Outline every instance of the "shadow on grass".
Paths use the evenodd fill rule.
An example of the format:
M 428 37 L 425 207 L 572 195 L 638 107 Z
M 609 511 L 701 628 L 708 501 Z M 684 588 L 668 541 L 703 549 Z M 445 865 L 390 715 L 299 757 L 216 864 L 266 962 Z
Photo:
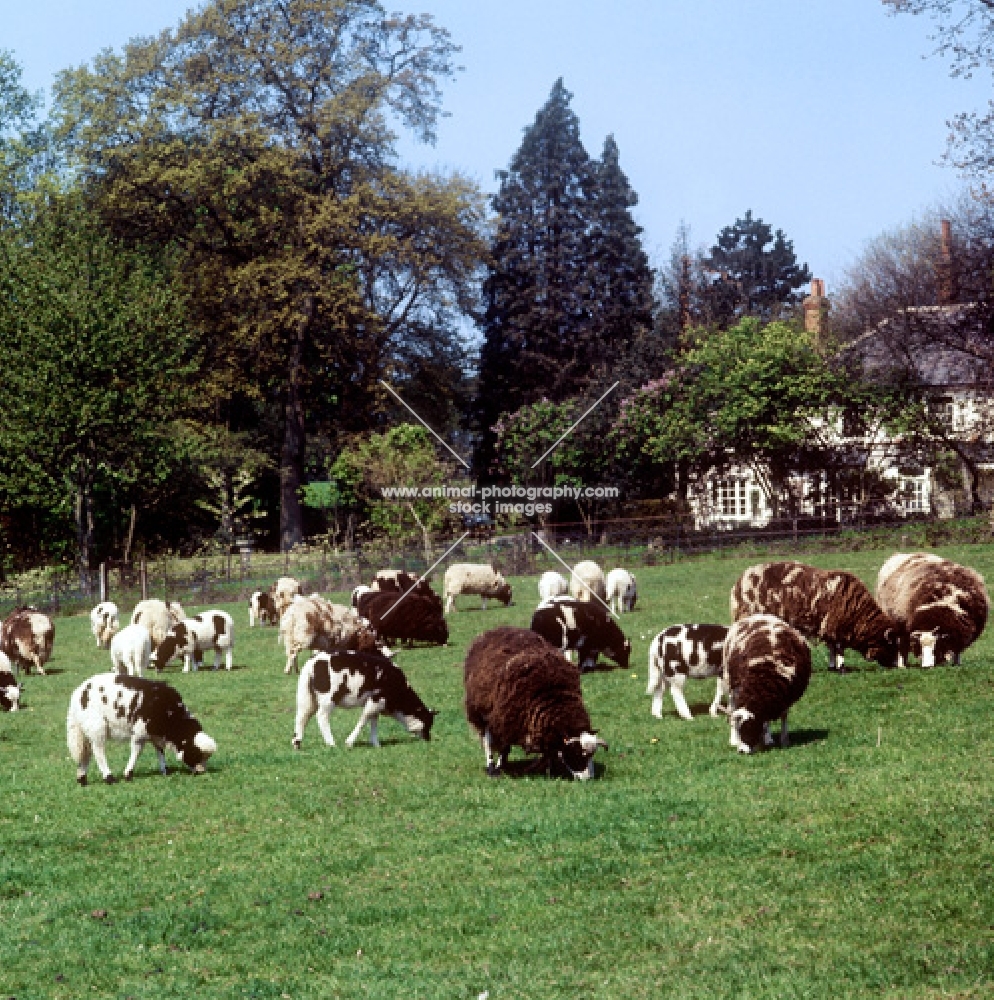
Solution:
M 543 758 L 534 757 L 509 761 L 503 767 L 503 776 L 514 779 L 530 777 L 547 777 L 554 780 L 575 780 L 564 770 L 549 767 Z M 602 777 L 605 771 L 605 765 L 595 761 L 594 768 L 594 780 Z
M 825 729 L 800 729 L 796 730 L 789 728 L 789 737 L 790 745 L 787 749 L 825 741 L 829 735 L 829 730 Z M 778 735 L 774 733 L 774 738 L 777 742 L 776 746 L 779 748 Z

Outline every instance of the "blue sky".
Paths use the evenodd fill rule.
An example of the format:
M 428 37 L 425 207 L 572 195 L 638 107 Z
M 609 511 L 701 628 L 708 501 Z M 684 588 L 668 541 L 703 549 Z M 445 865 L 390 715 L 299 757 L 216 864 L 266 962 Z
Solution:
M 927 57 L 929 24 L 920 18 L 888 16 L 879 0 L 531 0 L 397 0 L 387 8 L 430 13 L 454 35 L 465 71 L 445 86 L 446 117 L 435 148 L 402 142 L 403 159 L 416 165 L 462 170 L 492 192 L 495 169 L 505 167 L 557 76 L 571 89 L 588 151 L 597 156 L 607 133 L 615 134 L 624 167 L 641 199 L 636 211 L 651 258 L 661 262 L 682 219 L 691 226 L 695 242 L 710 244 L 719 229 L 749 209 L 791 237 L 799 257 L 832 286 L 869 238 L 902 223 L 962 186 L 954 171 L 937 165 L 945 146 L 946 120 L 958 111 L 982 107 L 992 89 L 989 75 L 952 81 L 942 60 Z M 0 0 L 0 46 L 14 51 L 32 88 L 47 88 L 57 70 L 89 60 L 99 50 L 177 23 L 190 0 Z

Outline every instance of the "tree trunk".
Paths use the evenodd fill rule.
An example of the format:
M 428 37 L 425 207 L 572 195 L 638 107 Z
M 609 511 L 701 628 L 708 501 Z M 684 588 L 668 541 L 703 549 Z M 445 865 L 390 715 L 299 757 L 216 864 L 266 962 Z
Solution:
M 302 519 L 299 491 L 301 487 L 305 445 L 305 431 L 304 410 L 301 389 L 304 339 L 313 313 L 313 299 L 309 296 L 304 303 L 303 314 L 296 326 L 290 352 L 287 376 L 284 432 L 280 465 L 281 508 L 280 513 L 280 547 L 283 552 L 290 551 L 303 540 Z
M 93 518 L 91 506 L 91 485 L 89 463 L 85 458 L 80 458 L 77 467 L 77 490 L 75 516 L 77 533 L 78 569 L 80 584 L 83 591 L 87 588 L 93 532 Z
M 132 504 L 131 509 L 129 526 L 123 554 L 123 561 L 125 565 L 130 565 L 130 559 L 137 516 L 136 505 Z

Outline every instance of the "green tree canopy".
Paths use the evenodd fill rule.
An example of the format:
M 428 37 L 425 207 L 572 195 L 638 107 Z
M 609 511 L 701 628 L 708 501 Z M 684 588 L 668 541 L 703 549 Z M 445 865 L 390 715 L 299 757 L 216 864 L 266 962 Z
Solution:
M 451 74 L 454 45 L 428 16 L 388 16 L 376 0 L 211 0 L 172 31 L 130 43 L 121 54 L 105 52 L 90 65 L 61 75 L 55 91 L 60 137 L 114 232 L 128 239 L 180 249 L 179 268 L 213 373 L 205 403 L 234 432 L 242 431 L 236 415 L 266 410 L 279 432 L 281 546 L 291 548 L 303 536 L 299 500 L 309 432 L 364 426 L 377 400 L 377 378 L 434 380 L 435 395 L 444 401 L 458 382 L 457 314 L 471 305 L 482 247 L 479 232 L 484 209 L 474 186 L 461 178 L 408 174 L 396 168 L 395 126 L 431 140 L 439 112 L 438 80 Z

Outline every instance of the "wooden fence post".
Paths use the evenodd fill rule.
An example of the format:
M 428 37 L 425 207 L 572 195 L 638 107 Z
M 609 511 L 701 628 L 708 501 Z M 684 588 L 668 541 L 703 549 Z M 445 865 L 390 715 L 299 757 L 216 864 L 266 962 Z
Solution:
M 107 566 L 106 562 L 101 562 L 99 566 L 99 579 L 100 601 L 102 603 L 108 601 L 108 581 Z
M 147 565 L 145 559 L 143 558 L 140 564 L 140 576 L 141 598 L 143 601 L 148 599 L 148 588 Z

